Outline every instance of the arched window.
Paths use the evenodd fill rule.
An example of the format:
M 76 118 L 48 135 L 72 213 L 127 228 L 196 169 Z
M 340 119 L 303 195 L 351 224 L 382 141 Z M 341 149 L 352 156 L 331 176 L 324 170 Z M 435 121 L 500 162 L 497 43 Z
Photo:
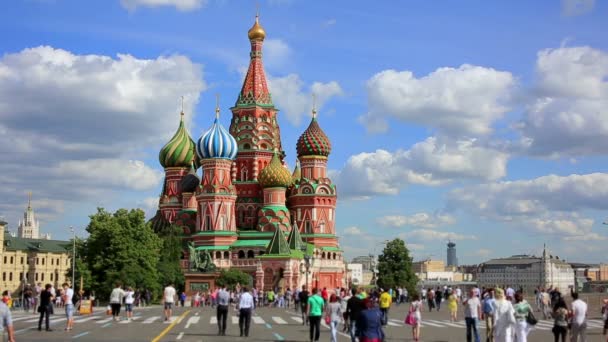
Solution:
M 242 165 L 241 170 L 241 181 L 247 181 L 248 175 L 248 171 L 246 165 Z
M 326 258 L 326 253 L 324 252 L 322 252 L 322 254 L 321 258 L 324 259 Z
M 243 148 L 247 150 L 247 149 L 251 149 L 251 147 L 249 143 L 245 143 L 243 146 Z
M 219 251 L 216 251 L 215 256 L 216 259 L 221 259 L 222 255 L 223 254 Z
M 313 233 L 312 229 L 312 225 L 310 221 L 306 221 L 305 224 L 305 233 L 307 234 L 311 234 Z
M 205 217 L 205 225 L 204 230 L 212 230 L 211 219 L 211 217 L 207 215 Z
M 230 257 L 230 253 L 227 251 L 225 251 L 224 254 L 224 259 L 229 259 Z
M 240 225 L 244 224 L 244 217 L 245 211 L 244 213 L 244 208 L 240 207 L 238 209 L 238 220 Z
M 247 258 L 254 258 L 254 251 L 252 250 L 248 250 L 247 254 Z
M 245 252 L 243 250 L 239 250 L 238 254 L 238 258 L 240 259 L 244 259 L 245 257 Z
M 335 261 L 336 259 L 336 253 L 333 253 L 332 256 Z

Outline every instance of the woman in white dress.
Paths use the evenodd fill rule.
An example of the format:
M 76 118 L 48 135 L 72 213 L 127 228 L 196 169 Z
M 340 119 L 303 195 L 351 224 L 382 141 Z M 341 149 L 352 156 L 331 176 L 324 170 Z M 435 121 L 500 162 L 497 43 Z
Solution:
M 495 300 L 493 333 L 495 342 L 513 342 L 513 327 L 515 324 L 514 309 L 510 301 L 505 299 L 505 294 L 503 289 L 497 288 L 495 291 L 496 300 Z
M 421 308 L 424 306 L 418 295 L 414 295 L 413 300 L 410 306 L 409 312 L 411 312 L 415 318 L 415 322 L 412 326 L 412 334 L 413 340 L 417 342 L 420 338 L 421 318 Z

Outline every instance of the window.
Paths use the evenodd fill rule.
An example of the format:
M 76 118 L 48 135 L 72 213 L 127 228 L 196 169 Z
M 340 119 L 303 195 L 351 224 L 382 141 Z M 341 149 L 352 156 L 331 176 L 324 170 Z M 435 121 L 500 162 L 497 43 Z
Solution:
M 254 258 L 254 254 L 253 250 L 249 250 L 247 253 L 247 258 Z
M 38 277 L 39 279 L 38 274 L 36 271 L 35 276 L 35 281 L 38 281 Z
M 54 259 L 51 259 L 51 265 L 55 264 L 54 263 Z
M 40 264 L 39 263 L 39 259 L 37 256 L 36 261 L 36 265 Z
M 6 272 L 3 272 L 2 277 L 4 282 L 5 280 L 6 282 Z
M 53 275 L 55 274 L 51 273 L 50 277 L 50 281 L 53 281 Z
M 56 260 L 56 265 L 59 265 L 60 264 L 60 260 L 58 257 Z
M 305 224 L 305 233 L 307 234 L 311 234 L 312 232 L 312 225 L 310 221 L 306 221 Z
M 21 257 L 21 264 L 24 264 L 24 257 Z
M 13 279 L 13 272 L 10 272 L 9 275 L 9 281 L 12 281 Z
M 230 253 L 227 251 L 225 251 L 224 254 L 224 259 L 229 259 L 230 257 Z
M 45 265 L 45 259 L 47 258 L 43 258 L 42 261 L 42 265 Z
M 4 256 L 4 264 L 7 264 L 7 256 Z
M 21 280 L 25 280 L 24 277 L 24 276 L 23 272 L 20 272 L 20 278 Z
M 205 230 L 212 230 L 211 224 L 211 220 L 210 216 L 205 216 Z
M 238 258 L 240 259 L 244 259 L 245 257 L 245 252 L 242 250 L 241 249 L 238 253 Z
M 14 258 L 12 255 L 10 258 L 10 263 L 13 264 L 14 262 Z
M 45 275 L 43 272 L 41 275 L 41 281 L 44 281 Z

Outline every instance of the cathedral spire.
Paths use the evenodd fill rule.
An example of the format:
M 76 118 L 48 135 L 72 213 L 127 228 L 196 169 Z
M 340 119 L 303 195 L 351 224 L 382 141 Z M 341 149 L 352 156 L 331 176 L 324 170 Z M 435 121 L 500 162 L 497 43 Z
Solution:
M 262 47 L 266 34 L 259 22 L 259 15 L 256 16 L 255 22 L 252 28 L 248 31 L 248 35 L 251 44 L 250 61 L 249 67 L 240 93 L 236 105 L 238 107 L 248 107 L 257 105 L 273 107 L 271 96 L 269 92 L 262 62 Z

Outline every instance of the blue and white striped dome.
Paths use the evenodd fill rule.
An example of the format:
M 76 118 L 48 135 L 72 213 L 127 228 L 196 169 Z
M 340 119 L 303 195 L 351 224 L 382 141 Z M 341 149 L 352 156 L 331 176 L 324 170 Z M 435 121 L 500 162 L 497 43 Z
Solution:
M 217 115 L 213 125 L 205 134 L 203 134 L 196 144 L 196 152 L 201 159 L 214 158 L 231 159 L 235 159 L 238 151 L 237 143 L 235 139 L 221 124 Z

